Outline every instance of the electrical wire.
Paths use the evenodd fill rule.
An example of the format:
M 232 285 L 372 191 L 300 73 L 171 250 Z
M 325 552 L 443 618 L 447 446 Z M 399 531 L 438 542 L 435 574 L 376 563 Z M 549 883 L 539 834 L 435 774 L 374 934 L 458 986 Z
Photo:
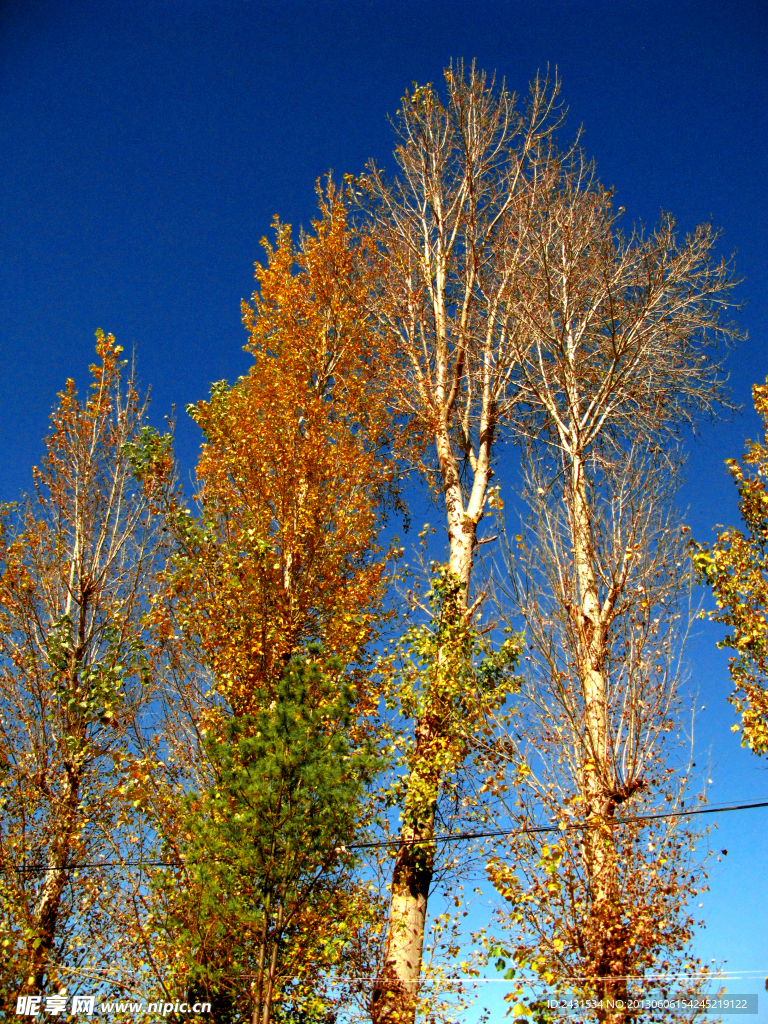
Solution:
M 492 830 L 477 832 L 446 833 L 426 839 L 403 840 L 398 838 L 369 842 L 345 844 L 337 847 L 337 852 L 451 842 L 464 839 L 480 839 L 506 836 L 510 837 L 567 831 L 597 827 L 603 823 L 579 822 L 527 828 Z M 44 865 L 26 866 L 14 865 L 15 870 L 22 873 L 62 870 L 75 871 L 94 868 L 104 869 L 112 867 L 182 867 L 211 861 L 137 861 L 85 862 L 53 869 Z M 763 808 L 768 807 L 768 801 L 676 811 L 614 819 L 613 825 L 625 825 L 649 821 L 679 818 Z
M 351 844 L 341 849 L 356 849 L 373 848 L 397 845 L 418 845 L 431 842 L 448 842 L 454 839 L 470 839 L 533 834 L 568 831 L 576 829 L 598 827 L 604 823 L 578 822 L 528 828 L 497 830 L 483 832 L 446 834 L 428 839 L 379 841 L 368 843 Z M 671 818 L 688 817 L 699 815 L 768 807 L 768 801 L 756 803 L 724 806 L 686 811 L 666 812 L 649 815 L 643 815 L 626 818 L 614 819 L 612 824 L 625 825 L 639 822 Z

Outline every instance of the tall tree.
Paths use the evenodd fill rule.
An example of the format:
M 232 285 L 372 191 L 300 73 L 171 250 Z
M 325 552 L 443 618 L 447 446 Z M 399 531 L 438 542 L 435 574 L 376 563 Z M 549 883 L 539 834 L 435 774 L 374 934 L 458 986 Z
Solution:
M 628 978 L 657 955 L 683 948 L 691 926 L 674 900 L 696 889 L 685 880 L 672 831 L 641 856 L 634 829 L 617 830 L 617 807 L 658 809 L 677 797 L 665 779 L 662 739 L 674 725 L 676 631 L 683 560 L 672 502 L 682 428 L 723 399 L 719 366 L 711 357 L 712 344 L 734 333 L 724 316 L 734 281 L 729 266 L 713 259 L 717 235 L 705 224 L 680 243 L 670 216 L 650 234 L 620 232 L 610 194 L 595 181 L 592 167 L 578 154 L 556 161 L 550 151 L 545 167 L 557 170 L 537 192 L 527 243 L 525 284 L 515 305 L 515 380 L 523 400 L 513 412 L 515 426 L 525 442 L 525 471 L 533 540 L 525 562 L 519 605 L 530 637 L 532 733 L 540 747 L 537 773 L 523 757 L 527 778 L 519 776 L 523 822 L 533 824 L 538 800 L 563 822 L 584 824 L 554 846 L 561 863 L 545 856 L 538 862 L 539 894 L 560 892 L 550 899 L 546 927 L 522 913 L 531 938 L 522 944 L 525 959 L 537 961 L 535 946 L 548 933 L 540 958 L 544 977 L 590 980 L 588 988 L 599 998 L 624 997 Z M 620 1012 L 598 1011 L 599 1019 L 625 1019 Z
M 89 867 L 111 847 L 107 839 L 118 812 L 119 753 L 128 745 L 135 717 L 147 698 L 150 663 L 143 621 L 158 565 L 159 536 L 151 510 L 154 489 L 165 485 L 162 471 L 144 488 L 135 481 L 130 462 L 131 445 L 139 438 L 147 409 L 130 380 L 126 384 L 114 337 L 97 333 L 98 362 L 91 366 L 92 384 L 86 401 L 79 400 L 72 379 L 59 395 L 41 467 L 34 469 L 36 498 L 4 508 L 0 541 L 0 849 L 0 918 L 3 936 L 2 996 L 9 997 L 16 990 L 40 992 L 100 979 L 113 933 L 103 895 L 109 890 L 107 873 Z
M 768 471 L 768 380 L 765 385 L 754 385 L 753 390 L 754 407 L 764 424 L 764 440 L 749 443 L 740 463 L 729 459 L 726 463 L 738 489 L 740 509 L 744 530 L 733 528 L 721 529 L 713 546 L 697 543 L 694 548 L 694 562 L 701 578 L 711 587 L 718 608 L 710 616 L 731 629 L 718 646 L 732 649 L 735 653 L 728 663 L 734 690 L 729 699 L 741 715 L 742 744 L 760 756 L 768 752 L 768 497 L 765 478 Z M 734 723 L 733 730 L 738 732 L 739 726 Z
M 242 311 L 254 365 L 235 385 L 214 384 L 210 400 L 188 409 L 206 435 L 197 470 L 202 518 L 197 524 L 177 509 L 181 542 L 173 579 L 175 620 L 189 649 L 210 671 L 218 689 L 238 712 L 263 701 L 282 675 L 286 658 L 313 639 L 350 664 L 363 655 L 373 634 L 384 591 L 385 562 L 377 545 L 394 474 L 388 454 L 390 421 L 383 395 L 385 354 L 365 315 L 368 281 L 366 262 L 354 249 L 341 197 L 330 184 L 314 232 L 294 247 L 288 226 L 276 224 L 277 243 L 274 249 L 266 242 L 268 265 L 257 268 L 258 291 Z
M 321 218 L 296 247 L 287 226 L 276 224 L 277 241 L 256 273 L 259 289 L 242 310 L 254 366 L 233 385 L 214 384 L 210 400 L 190 409 L 206 437 L 198 464 L 198 517 L 174 502 L 166 512 L 176 548 L 163 600 L 156 603 L 155 626 L 170 656 L 163 754 L 141 778 L 147 811 L 166 857 L 176 862 L 180 888 L 188 895 L 186 932 L 173 936 L 181 902 L 167 903 L 169 889 L 158 880 L 151 900 L 136 882 L 137 917 L 158 982 L 178 993 L 202 976 L 210 988 L 215 970 L 228 960 L 237 934 L 238 960 L 260 975 L 245 1004 L 231 1004 L 233 980 L 219 975 L 220 1019 L 269 1019 L 291 988 L 292 970 L 317 992 L 334 956 L 351 955 L 358 933 L 375 909 L 362 886 L 336 848 L 361 815 L 362 788 L 340 764 L 323 768 L 341 773 L 334 786 L 350 798 L 345 825 L 336 796 L 316 812 L 329 824 L 300 848 L 300 808 L 309 809 L 308 777 L 297 778 L 293 810 L 283 818 L 268 800 L 258 834 L 256 776 L 266 771 L 277 792 L 281 772 L 289 772 L 291 755 L 269 764 L 262 740 L 299 712 L 286 688 L 286 667 L 320 644 L 304 682 L 309 718 L 302 719 L 319 743 L 345 723 L 346 737 L 332 740 L 351 766 L 362 764 L 372 740 L 379 698 L 371 673 L 369 645 L 385 619 L 386 557 L 378 542 L 393 474 L 387 455 L 389 420 L 382 394 L 383 355 L 366 316 L 367 262 L 355 252 L 341 197 L 330 187 L 321 199 Z M 238 827 L 251 842 L 233 863 L 198 870 L 187 862 L 197 850 L 213 855 L 216 835 L 226 856 L 233 855 Z M 236 785 L 226 753 L 227 737 L 252 749 Z M 221 821 L 207 838 L 192 839 L 197 821 L 208 811 Z M 209 930 L 214 890 L 227 911 L 220 930 Z M 274 848 L 269 881 L 256 853 L 267 839 Z M 355 689 L 354 713 L 338 710 L 338 694 L 351 685 Z M 226 825 L 224 806 L 242 804 L 242 826 Z M 160 439 L 148 437 L 142 459 L 150 464 Z M 298 874 L 288 883 L 274 881 L 293 864 Z M 327 897 L 331 877 L 340 882 L 334 905 Z M 199 793 L 191 821 L 187 792 Z M 270 951 L 278 958 L 270 968 L 260 957 Z M 336 699 L 328 690 L 328 677 L 338 690 Z
M 460 62 L 445 72 L 446 102 L 430 84 L 405 95 L 396 124 L 398 177 L 389 183 L 374 164 L 354 186 L 367 213 L 379 280 L 376 311 L 383 335 L 395 342 L 392 369 L 394 405 L 416 434 L 412 460 L 429 481 L 444 508 L 448 539 L 447 575 L 452 596 L 439 606 L 456 620 L 439 634 L 453 642 L 470 628 L 478 606 L 471 584 L 479 522 L 496 495 L 491 483 L 496 439 L 517 397 L 514 376 L 517 355 L 515 311 L 531 204 L 537 185 L 529 159 L 557 122 L 556 87 L 536 79 L 524 113 L 504 87 L 497 89 L 473 65 L 467 72 Z M 429 894 L 434 870 L 433 828 L 442 782 L 465 747 L 453 742 L 456 702 L 447 641 L 436 653 L 436 666 L 421 697 L 410 759 L 399 846 L 392 874 L 390 915 L 384 966 L 372 998 L 371 1010 L 375 1024 L 413 1021 L 416 1010 Z

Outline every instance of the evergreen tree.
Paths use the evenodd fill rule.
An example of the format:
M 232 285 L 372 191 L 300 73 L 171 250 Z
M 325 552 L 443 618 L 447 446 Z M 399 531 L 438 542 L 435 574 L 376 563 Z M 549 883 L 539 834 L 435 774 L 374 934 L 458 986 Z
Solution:
M 298 1013 L 313 1021 L 329 1019 L 317 981 L 319 974 L 332 971 L 346 945 L 353 940 L 350 909 L 340 914 L 340 901 L 360 901 L 359 916 L 365 917 L 365 893 L 351 880 L 355 858 L 345 847 L 357 833 L 365 789 L 376 769 L 376 757 L 366 744 L 356 749 L 348 736 L 355 694 L 344 681 L 339 663 L 331 658 L 321 669 L 319 645 L 311 645 L 305 656 L 294 656 L 288 663 L 271 705 L 256 713 L 231 717 L 204 738 L 214 783 L 209 791 L 187 795 L 185 842 L 186 883 L 179 887 L 176 870 L 160 877 L 169 913 L 161 925 L 167 942 L 178 948 L 189 1001 L 210 1000 L 216 1022 L 296 1020 Z

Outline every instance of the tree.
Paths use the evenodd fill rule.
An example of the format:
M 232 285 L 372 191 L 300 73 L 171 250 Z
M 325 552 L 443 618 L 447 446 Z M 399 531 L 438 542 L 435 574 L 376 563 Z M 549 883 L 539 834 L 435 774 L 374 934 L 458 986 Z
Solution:
M 341 198 L 329 184 L 314 231 L 295 246 L 287 226 L 276 224 L 277 242 L 257 270 L 258 292 L 242 310 L 254 366 L 231 386 L 214 384 L 210 400 L 190 408 L 205 437 L 198 464 L 197 517 L 173 499 L 165 513 L 175 547 L 163 594 L 155 605 L 154 628 L 168 655 L 165 717 L 158 751 L 148 747 L 137 771 L 148 823 L 163 860 L 172 860 L 191 914 L 200 914 L 174 942 L 172 924 L 182 904 L 167 905 L 168 888 L 159 876 L 149 897 L 137 876 L 134 886 L 137 945 L 157 982 L 177 994 L 201 977 L 212 993 L 215 978 L 222 1020 L 273 1014 L 278 994 L 289 994 L 290 984 L 272 965 L 255 985 L 251 1007 L 231 1006 L 232 983 L 220 972 L 240 926 L 237 960 L 260 974 L 262 950 L 298 971 L 304 991 L 319 990 L 333 954 L 351 956 L 362 932 L 375 917 L 376 905 L 351 869 L 352 861 L 325 844 L 372 813 L 350 801 L 344 825 L 338 801 L 327 805 L 328 829 L 318 818 L 315 854 L 298 857 L 300 798 L 286 821 L 264 820 L 260 834 L 252 811 L 243 811 L 252 843 L 271 841 L 294 856 L 293 876 L 280 882 L 278 869 L 290 867 L 274 859 L 266 876 L 253 846 L 231 867 L 195 873 L 188 863 L 197 815 L 256 800 L 252 784 L 268 762 L 256 733 L 277 735 L 299 700 L 287 687 L 286 669 L 319 643 L 305 677 L 307 717 L 301 742 L 335 736 L 344 720 L 349 763 L 362 765 L 374 738 L 379 699 L 371 667 L 370 644 L 386 622 L 387 553 L 378 544 L 393 479 L 387 452 L 390 420 L 381 396 L 383 357 L 365 313 L 366 262 L 355 254 Z M 223 750 L 228 736 L 250 748 L 238 782 Z M 204 850 L 232 849 L 237 839 L 223 818 Z M 354 686 L 354 712 L 342 711 L 328 690 L 328 678 L 341 693 Z M 211 923 L 214 892 L 228 912 L 218 931 Z M 149 436 L 139 461 L 151 465 L 161 438 Z M 352 797 L 360 793 L 345 773 L 335 785 Z M 269 767 L 275 778 L 291 765 L 287 754 Z M 338 882 L 335 906 L 326 897 L 331 880 Z M 199 794 L 191 811 L 187 794 Z
M 729 670 L 734 686 L 730 701 L 741 715 L 742 744 L 760 756 L 768 752 L 768 691 L 766 687 L 768 668 L 768 496 L 765 479 L 768 462 L 768 380 L 766 385 L 754 385 L 753 390 L 754 408 L 765 424 L 763 441 L 749 442 L 740 464 L 734 460 L 725 461 L 739 492 L 739 508 L 746 532 L 736 529 L 721 529 L 713 546 L 695 543 L 693 558 L 699 577 L 711 587 L 718 609 L 710 616 L 732 630 L 718 645 L 736 652 L 729 662 Z
M 527 674 L 509 731 L 496 746 L 486 745 L 484 786 L 497 805 L 502 827 L 517 826 L 521 833 L 500 844 L 486 863 L 489 877 L 508 905 L 499 918 L 507 933 L 502 944 L 520 976 L 547 987 L 554 997 L 599 1001 L 594 1016 L 601 1020 L 624 1020 L 622 1009 L 612 1012 L 610 1001 L 650 995 L 655 982 L 646 979 L 639 988 L 630 979 L 660 973 L 657 994 L 668 998 L 685 993 L 684 975 L 694 973 L 689 944 L 695 923 L 689 907 L 705 884 L 695 850 L 697 833 L 673 818 L 642 823 L 634 818 L 690 807 L 690 751 L 682 731 L 681 659 L 686 635 L 691 579 L 686 567 L 686 541 L 672 503 L 677 482 L 669 452 L 663 458 L 629 442 L 622 461 L 592 456 L 587 461 L 591 549 L 601 588 L 616 587 L 616 612 L 605 625 L 600 662 L 605 683 L 602 746 L 596 748 L 587 727 L 588 691 L 584 683 L 584 628 L 574 616 L 579 582 L 574 566 L 571 510 L 561 460 L 527 456 L 525 491 L 530 516 L 508 556 L 513 584 L 503 603 L 511 625 L 525 624 Z M 560 829 L 554 836 L 535 833 L 541 827 Z M 595 774 L 601 786 L 601 804 L 595 802 Z M 511 1002 L 522 997 L 517 985 L 510 992 Z
M 636 229 L 627 238 L 619 229 L 610 194 L 595 181 L 592 167 L 578 154 L 558 160 L 549 151 L 527 239 L 526 276 L 515 305 L 515 383 L 522 397 L 512 416 L 524 449 L 525 493 L 531 518 L 529 541 L 523 535 L 516 605 L 526 625 L 530 672 L 525 740 L 509 739 L 510 777 L 517 785 L 518 819 L 527 827 L 542 823 L 536 805 L 569 830 L 538 852 L 532 839 L 515 847 L 528 887 L 518 886 L 513 865 L 493 864 L 490 874 L 515 908 L 513 919 L 524 933 L 516 955 L 550 984 L 576 987 L 602 1000 L 626 996 L 628 978 L 659 956 L 676 956 L 686 943 L 692 925 L 683 908 L 698 883 L 685 875 L 687 838 L 666 825 L 641 848 L 636 827 L 617 826 L 616 813 L 667 809 L 681 797 L 664 754 L 664 735 L 675 728 L 677 624 L 686 583 L 679 528 L 672 506 L 681 431 L 700 411 L 713 409 L 723 398 L 719 365 L 709 357 L 712 344 L 735 333 L 724 317 L 733 278 L 728 265 L 712 260 L 717 236 L 706 224 L 680 243 L 669 216 L 649 236 Z M 626 1013 L 602 1008 L 598 1019 L 625 1019 Z
M 385 562 L 377 545 L 394 474 L 388 454 L 390 420 L 383 397 L 385 355 L 365 316 L 365 297 L 369 288 L 364 261 L 354 253 L 342 199 L 330 184 L 315 231 L 294 248 L 289 227 L 276 223 L 277 246 L 267 247 L 268 266 L 256 268 L 259 290 L 242 312 L 255 365 L 233 387 L 215 383 L 209 400 L 189 409 L 205 436 L 197 470 L 202 521 L 195 523 L 184 510 L 175 509 L 175 528 L 181 540 L 173 574 L 173 624 L 184 637 L 188 650 L 212 673 L 219 691 L 239 714 L 266 700 L 293 651 L 314 640 L 350 665 L 363 655 L 374 632 L 384 592 Z
M 471 582 L 481 518 L 498 500 L 491 483 L 496 438 L 517 396 L 512 377 L 515 361 L 513 308 L 518 293 L 529 207 L 537 185 L 529 173 L 529 159 L 539 142 L 554 129 L 556 88 L 536 79 L 524 115 L 504 86 L 497 91 L 473 65 L 466 74 L 461 62 L 445 72 L 447 99 L 444 105 L 433 86 L 418 87 L 404 97 L 397 121 L 399 177 L 389 184 L 375 165 L 353 185 L 367 216 L 365 229 L 374 243 L 378 286 L 375 309 L 383 336 L 394 341 L 392 368 L 394 409 L 408 422 L 413 438 L 412 459 L 444 506 L 448 537 L 447 578 L 454 595 L 447 607 L 457 622 L 444 634 L 452 637 L 470 628 L 479 607 Z M 391 902 L 384 966 L 372 996 L 371 1011 L 375 1024 L 413 1021 L 416 1011 L 429 893 L 434 870 L 434 823 L 442 782 L 465 747 L 452 737 L 456 695 L 441 662 L 452 657 L 445 646 L 436 652 L 436 669 L 419 700 L 398 849 L 392 873 Z
M 30 992 L 55 991 L 61 986 L 76 987 L 82 979 L 101 980 L 114 932 L 109 923 L 109 873 L 90 868 L 110 845 L 107 837 L 117 817 L 120 754 L 129 744 L 132 726 L 149 693 L 151 654 L 143 621 L 158 565 L 160 546 L 151 507 L 154 491 L 166 485 L 160 466 L 152 484 L 143 487 L 135 481 L 130 462 L 131 446 L 140 435 L 147 407 L 130 380 L 123 384 L 120 351 L 112 336 L 97 332 L 98 362 L 90 367 L 93 380 L 86 402 L 79 401 L 72 379 L 59 395 L 41 467 L 34 469 L 36 499 L 4 507 L 0 543 L 0 866 L 0 924 L 3 936 L 2 996 L 8 998 L 25 986 Z
M 367 748 L 355 750 L 348 734 L 355 700 L 338 662 L 331 662 L 332 675 L 318 667 L 319 647 L 289 661 L 272 703 L 254 715 L 232 716 L 223 736 L 207 733 L 204 747 L 215 774 L 211 790 L 186 796 L 185 837 L 181 844 L 184 867 L 167 872 L 156 880 L 167 909 L 157 925 L 163 941 L 179 950 L 190 1001 L 210 1001 L 215 1020 L 244 1020 L 242 994 L 250 977 L 250 1021 L 256 1024 L 295 1019 L 296 1014 L 318 1013 L 326 1021 L 326 1004 L 318 984 L 321 973 L 338 968 L 340 953 L 349 943 L 349 931 L 368 917 L 367 894 L 353 883 L 354 856 L 346 848 L 355 838 L 365 790 L 376 768 L 376 760 Z

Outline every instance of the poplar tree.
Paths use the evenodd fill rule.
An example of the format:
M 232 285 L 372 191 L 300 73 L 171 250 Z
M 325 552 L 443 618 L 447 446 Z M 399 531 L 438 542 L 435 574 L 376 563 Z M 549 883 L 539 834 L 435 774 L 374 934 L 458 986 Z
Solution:
M 444 778 L 459 766 L 468 748 L 456 731 L 461 699 L 454 685 L 454 642 L 461 649 L 482 605 L 472 581 L 481 518 L 498 503 L 498 492 L 491 482 L 497 441 L 518 395 L 514 373 L 521 341 L 514 312 L 521 286 L 530 213 L 538 185 L 529 159 L 558 123 L 557 85 L 536 79 L 524 111 L 505 87 L 487 81 L 484 74 L 459 62 L 445 71 L 445 101 L 431 84 L 405 94 L 395 123 L 397 175 L 390 180 L 373 164 L 353 185 L 367 216 L 363 230 L 374 244 L 377 287 L 373 308 L 382 335 L 394 345 L 390 368 L 392 404 L 412 434 L 411 462 L 429 483 L 445 517 L 449 553 L 438 584 L 449 592 L 439 614 L 449 612 L 454 622 L 434 625 L 434 632 L 444 637 L 417 703 L 413 748 L 408 762 L 399 845 L 392 873 L 390 914 L 383 968 L 372 995 L 371 1012 L 375 1024 L 410 1024 L 416 1013 L 430 889 L 434 872 L 434 824 Z
M 159 527 L 151 509 L 156 492 L 165 488 L 169 464 L 161 457 L 151 484 L 141 485 L 134 479 L 130 452 L 145 425 L 147 402 L 123 376 L 125 366 L 113 336 L 97 332 L 97 362 L 90 367 L 92 382 L 86 400 L 79 399 L 73 380 L 68 380 L 52 415 L 43 460 L 34 470 L 35 497 L 3 508 L 0 538 L 0 911 L 2 997 L 110 984 L 112 974 L 105 965 L 117 931 L 110 921 L 113 873 L 95 867 L 122 839 L 116 820 L 122 803 L 120 764 L 132 741 L 132 730 L 151 693 L 152 660 L 144 618 L 155 584 L 161 550 Z
M 491 875 L 513 906 L 508 923 L 523 930 L 516 958 L 550 984 L 578 989 L 601 1002 L 598 1020 L 625 1020 L 628 1012 L 605 1001 L 626 999 L 629 979 L 660 961 L 686 968 L 686 947 L 693 923 L 686 908 L 701 882 L 688 872 L 693 839 L 671 825 L 650 827 L 642 844 L 637 826 L 618 826 L 616 817 L 677 807 L 685 787 L 685 765 L 676 765 L 668 741 L 676 734 L 681 630 L 685 633 L 687 571 L 681 525 L 673 507 L 684 432 L 726 400 L 716 346 L 736 334 L 727 314 L 734 281 L 731 266 L 716 257 L 717 233 L 706 223 L 681 240 L 668 214 L 652 232 L 622 232 L 611 194 L 596 181 L 593 166 L 578 153 L 563 158 L 545 153 L 526 243 L 525 280 L 515 303 L 515 384 L 522 399 L 511 416 L 521 442 L 529 527 L 515 556 L 516 605 L 526 627 L 530 678 L 523 736 L 507 738 L 508 782 L 515 784 L 519 803 L 514 814 L 525 829 L 555 819 L 569 830 L 542 850 L 525 839 L 491 867 Z
M 215 383 L 209 400 L 188 408 L 205 437 L 197 467 L 196 515 L 175 495 L 164 510 L 174 552 L 154 607 L 153 629 L 166 654 L 163 722 L 137 764 L 135 796 L 145 810 L 147 837 L 172 873 L 133 874 L 135 978 L 149 975 L 174 1000 L 199 984 L 213 996 L 220 1019 L 269 1021 L 287 1004 L 295 1015 L 331 1012 L 344 991 L 322 997 L 324 981 L 365 946 L 365 930 L 377 930 L 379 905 L 341 848 L 371 821 L 371 803 L 362 804 L 380 697 L 372 669 L 371 642 L 386 623 L 387 552 L 378 542 L 393 478 L 388 452 L 390 419 L 381 396 L 384 361 L 366 313 L 367 263 L 356 256 L 341 196 L 329 185 L 313 230 L 294 242 L 289 227 L 276 223 L 276 241 L 257 270 L 257 292 L 242 309 L 253 366 L 233 384 Z M 161 438 L 148 436 L 136 462 L 150 467 Z M 313 798 L 309 791 L 311 773 L 326 778 Z

